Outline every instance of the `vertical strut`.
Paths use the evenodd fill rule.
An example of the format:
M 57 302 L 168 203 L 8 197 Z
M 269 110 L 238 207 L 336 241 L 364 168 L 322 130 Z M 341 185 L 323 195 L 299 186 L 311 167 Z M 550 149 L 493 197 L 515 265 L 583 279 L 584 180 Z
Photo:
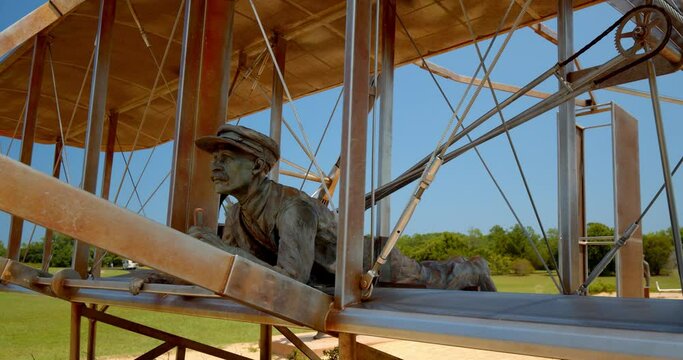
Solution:
M 380 106 L 378 164 L 378 187 L 388 183 L 392 179 L 391 175 L 393 112 L 395 36 L 396 22 L 396 0 L 383 0 L 381 4 L 381 26 L 382 30 L 381 53 L 382 75 L 379 80 Z M 390 232 L 390 198 L 386 197 L 378 203 L 377 221 L 377 235 L 382 239 L 388 237 Z M 391 280 L 390 267 L 386 266 L 382 273 L 387 279 Z M 372 253 L 373 260 L 377 255 Z
M 88 118 L 83 169 L 83 179 L 82 186 L 85 191 L 95 194 L 97 190 L 100 154 L 105 116 L 109 75 L 110 59 L 112 44 L 112 32 L 114 23 L 116 4 L 116 0 L 101 0 L 100 5 L 98 32 L 96 38 L 96 45 L 88 113 Z M 89 246 L 85 243 L 76 239 L 72 266 L 84 279 L 87 275 L 88 269 Z
M 45 232 L 43 252 L 41 270 L 44 272 L 48 272 L 52 254 L 53 235 L 53 231 L 49 228 L 45 228 Z M 62 153 L 64 145 L 61 137 L 56 140 L 55 146 L 53 166 L 53 177 L 58 179 L 60 176 L 62 160 Z
M 112 35 L 116 6 L 116 0 L 101 0 L 98 21 L 98 30 L 96 38 L 96 45 L 91 83 L 91 90 L 88 111 L 88 119 L 86 136 L 82 186 L 85 191 L 95 194 L 97 190 L 97 185 L 101 145 L 104 125 L 107 97 L 112 41 Z M 80 318 L 84 304 L 72 303 L 71 344 L 71 359 L 78 359 L 80 355 L 80 331 L 81 323 Z M 74 252 L 72 266 L 82 278 L 87 277 L 88 269 L 88 262 L 90 250 L 88 244 L 76 239 L 74 246 Z M 94 358 L 95 324 L 90 322 L 88 334 L 89 338 L 88 358 Z
M 101 190 L 101 198 L 109 200 L 112 174 L 113 160 L 114 152 L 116 141 L 116 134 L 118 122 L 118 112 L 110 112 L 108 118 L 107 142 L 106 142 L 104 171 Z M 94 278 L 100 278 L 102 259 L 105 255 L 105 250 L 96 247 L 94 260 L 96 260 L 92 267 L 90 272 Z
M 366 152 L 367 140 L 367 117 L 369 98 L 369 47 L 371 21 L 370 16 L 371 0 L 348 0 L 346 4 L 346 23 L 344 79 L 341 154 L 340 198 L 337 253 L 337 267 L 335 285 L 335 307 L 340 310 L 352 303 L 358 302 L 362 299 L 359 284 L 362 271 L 365 195 Z M 340 345 L 356 342 L 352 335 L 340 334 Z M 342 359 L 354 358 L 345 356 L 342 351 Z
M 193 212 L 194 208 L 203 208 L 205 212 L 205 226 L 216 229 L 217 225 L 219 196 L 215 193 L 210 177 L 209 167 L 211 155 L 195 147 L 194 142 L 197 137 L 215 134 L 217 127 L 226 121 L 228 110 L 228 89 L 229 89 L 235 1 L 186 0 L 186 7 L 181 62 L 181 70 L 176 115 L 176 128 L 174 140 L 173 174 L 169 200 L 168 225 L 184 233 L 192 224 Z
M 32 156 L 37 119 L 38 108 L 43 78 L 44 62 L 48 42 L 46 35 L 36 35 L 34 42 L 34 48 L 30 75 L 29 80 L 23 131 L 22 134 L 22 141 L 20 153 L 20 162 L 30 165 Z M 11 216 L 10 231 L 8 250 L 8 258 L 14 260 L 18 261 L 21 245 L 21 240 L 23 228 L 23 219 L 15 216 Z
M 578 230 L 578 219 L 579 213 L 577 165 L 576 156 L 576 128 L 574 99 L 572 98 L 559 106 L 558 135 L 558 222 L 560 236 L 559 243 L 559 271 L 561 275 L 563 292 L 567 294 L 580 286 Z M 561 62 L 573 55 L 573 9 L 571 0 L 558 0 L 558 60 Z M 573 70 L 573 66 L 571 62 L 560 70 L 561 77 L 566 80 L 566 75 Z M 560 90 L 564 87 L 560 79 Z
M 260 327 L 259 350 L 260 351 L 259 358 L 262 360 L 270 360 L 272 356 L 272 325 L 261 324 Z
M 665 136 L 656 78 L 656 73 L 653 60 L 649 59 L 647 63 L 652 102 L 658 139 L 661 160 L 670 219 L 679 276 L 683 284 L 683 252 L 681 240 L 680 230 L 671 175 Z
M 272 92 L 270 122 L 270 137 L 274 139 L 280 147 L 281 142 L 282 120 L 282 114 L 284 90 L 282 83 L 279 79 L 276 67 L 274 65 L 273 69 Z M 274 38 L 274 50 L 277 64 L 284 76 L 285 72 L 285 60 L 287 43 L 285 38 L 278 33 L 275 33 Z M 277 182 L 279 179 L 279 161 L 271 168 L 270 177 L 272 180 Z

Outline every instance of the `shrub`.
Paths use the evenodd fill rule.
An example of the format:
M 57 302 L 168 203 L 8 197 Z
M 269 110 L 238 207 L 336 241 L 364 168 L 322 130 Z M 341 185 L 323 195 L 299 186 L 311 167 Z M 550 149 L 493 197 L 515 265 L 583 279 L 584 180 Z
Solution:
M 589 293 L 593 294 L 602 293 L 609 293 L 616 292 L 616 286 L 611 283 L 601 281 L 603 280 L 598 279 L 589 286 Z
M 290 353 L 287 356 L 287 360 L 304 360 L 308 358 L 300 352 L 301 351 L 295 349 Z
M 339 348 L 338 346 L 331 349 L 325 350 L 323 351 L 323 355 L 325 360 L 338 360 L 339 358 Z
M 486 260 L 488 261 L 489 267 L 492 275 L 505 275 L 510 273 L 511 268 L 512 258 L 508 256 L 496 254 L 495 253 L 487 256 Z
M 527 276 L 531 274 L 534 270 L 532 263 L 528 260 L 523 258 L 517 258 L 511 262 L 510 266 L 510 270 L 514 275 L 523 276 Z
M 660 275 L 666 272 L 669 259 L 673 249 L 673 241 L 670 231 L 661 230 L 657 232 L 644 235 L 643 238 L 643 248 L 645 260 L 649 263 L 652 275 Z

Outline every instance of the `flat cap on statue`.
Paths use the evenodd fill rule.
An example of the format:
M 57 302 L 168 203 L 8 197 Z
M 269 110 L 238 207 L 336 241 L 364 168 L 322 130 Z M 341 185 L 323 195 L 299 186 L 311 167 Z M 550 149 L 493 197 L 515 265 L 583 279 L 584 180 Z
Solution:
M 225 149 L 247 153 L 263 159 L 271 167 L 276 163 L 279 158 L 279 148 L 276 142 L 271 138 L 261 133 L 243 126 L 227 124 L 223 124 L 219 128 L 216 136 L 205 136 L 196 140 L 195 144 L 201 149 L 208 152 L 214 152 L 218 150 Z

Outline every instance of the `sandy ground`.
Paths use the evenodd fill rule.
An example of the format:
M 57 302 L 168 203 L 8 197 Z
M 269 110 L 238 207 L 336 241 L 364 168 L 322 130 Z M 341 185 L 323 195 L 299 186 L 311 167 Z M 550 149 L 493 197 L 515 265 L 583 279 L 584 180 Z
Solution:
M 396 340 L 365 336 L 358 336 L 357 341 L 403 359 L 426 359 L 489 360 L 521 360 L 546 359 L 537 357 L 518 355 L 471 349 Z M 327 337 L 317 340 L 311 339 L 315 333 L 298 334 L 302 340 L 321 357 L 324 350 L 334 348 L 337 344 L 337 338 Z M 258 343 L 240 343 L 223 347 L 224 350 L 252 359 L 259 359 Z M 273 359 L 287 359 L 287 355 L 291 354 L 294 350 L 294 346 L 281 336 L 273 336 Z M 218 358 L 189 350 L 186 354 L 186 360 L 213 360 Z M 162 360 L 170 360 L 175 359 L 175 350 L 156 358 Z M 103 358 L 109 360 L 134 360 L 135 356 L 129 357 Z

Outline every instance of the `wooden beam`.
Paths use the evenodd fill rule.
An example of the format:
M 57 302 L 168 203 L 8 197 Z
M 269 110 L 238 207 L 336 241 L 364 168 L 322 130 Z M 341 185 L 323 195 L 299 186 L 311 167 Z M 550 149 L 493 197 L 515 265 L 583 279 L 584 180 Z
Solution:
M 183 40 L 181 51 L 179 88 L 176 115 L 175 133 L 169 201 L 167 221 L 167 225 L 182 232 L 186 232 L 190 224 L 189 219 L 193 209 L 189 209 L 188 201 L 192 164 L 192 154 L 194 146 L 195 118 L 197 112 L 198 100 L 199 74 L 201 66 L 201 54 L 203 34 L 202 30 L 204 21 L 205 5 L 205 0 L 186 0 L 185 5 Z
M 107 98 L 112 38 L 116 8 L 116 0 L 100 0 L 98 28 L 91 86 L 85 148 L 83 176 L 83 190 L 96 194 L 97 186 L 101 145 L 104 125 Z M 87 277 L 88 270 L 89 246 L 85 243 L 75 240 L 72 266 L 83 278 Z
M 638 121 L 631 115 L 615 104 L 612 111 L 612 129 L 614 158 L 615 210 L 616 214 L 615 232 L 622 234 L 641 213 L 640 175 Z M 619 251 L 616 258 L 617 288 L 618 297 L 644 298 L 643 283 L 643 252 L 642 229 L 639 228 Z
M 278 73 L 276 66 L 273 66 L 271 101 L 270 124 L 270 137 L 275 140 L 279 148 L 281 143 L 282 123 L 282 113 L 283 105 L 284 87 Z M 281 73 L 284 77 L 285 71 L 285 61 L 287 42 L 282 36 L 277 33 L 274 36 L 274 46 L 275 60 Z M 279 162 L 276 162 L 270 172 L 270 178 L 274 181 L 279 182 Z
M 170 343 L 174 344 L 180 348 L 189 348 L 200 352 L 206 354 L 224 359 L 248 360 L 248 358 L 228 352 L 224 350 L 213 347 L 185 338 L 163 331 L 99 311 L 84 307 L 82 315 L 85 317 L 142 335 L 150 337 Z
M 371 0 L 348 0 L 347 3 L 343 103 L 341 145 L 341 160 L 340 195 L 337 252 L 337 263 L 335 283 L 335 308 L 342 309 L 350 304 L 360 302 L 361 298 L 360 282 L 362 271 L 365 200 L 365 186 L 368 108 L 369 104 L 369 60 L 371 25 Z
M 86 240 L 92 245 L 140 262 L 160 271 L 194 284 L 253 308 L 297 324 L 324 331 L 325 320 L 333 298 L 318 290 L 294 280 L 267 267 L 246 259 L 248 253 L 235 249 L 236 255 L 218 249 L 156 222 L 137 215 L 89 193 L 71 186 L 9 158 L 0 156 L 0 205 L 0 209 L 72 237 Z M 290 301 L 294 297 L 298 301 Z
M 472 81 L 471 77 L 460 75 L 452 71 L 432 62 L 426 61 L 427 65 L 426 67 L 421 60 L 415 60 L 413 64 L 427 71 L 431 70 L 436 75 L 464 84 L 468 84 Z M 491 82 L 494 90 L 512 93 L 519 91 L 522 87 L 494 82 Z M 524 95 L 531 97 L 542 99 L 546 99 L 553 94 L 534 90 L 530 90 Z M 576 99 L 575 100 L 576 105 L 583 107 L 589 106 L 589 104 L 586 100 Z M 472 83 L 476 86 L 480 85 L 483 81 L 481 79 L 475 78 Z M 488 84 L 484 84 L 483 87 L 488 87 Z
M 41 269 L 44 273 L 49 271 L 50 260 L 52 256 L 53 230 L 46 228 L 45 231 L 42 261 Z M 58 138 L 55 144 L 53 167 L 53 177 L 59 179 L 61 171 L 62 160 L 63 153 L 62 155 L 64 145 L 62 139 Z
M 146 105 L 150 97 L 149 95 L 142 95 L 123 104 L 114 110 L 120 114 L 128 112 L 132 110 Z M 168 85 L 156 90 L 152 96 L 152 101 L 166 96 L 173 93 L 177 92 L 179 84 L 179 79 L 175 79 L 168 82 Z
M 39 33 L 44 32 L 54 25 L 77 6 L 86 0 L 54 0 L 46 2 L 35 9 L 21 19 L 0 32 L 0 58 L 10 51 L 23 44 Z
M 185 232 L 192 223 L 194 208 L 203 208 L 205 212 L 205 226 L 217 229 L 219 198 L 214 189 L 209 168 L 212 155 L 195 147 L 194 142 L 198 137 L 215 134 L 218 127 L 226 121 L 228 110 L 228 95 L 232 48 L 232 40 L 235 0 L 188 0 L 186 4 L 186 18 L 181 66 L 181 91 L 178 102 L 174 164 L 168 220 L 169 225 L 177 230 Z
M 110 112 L 108 118 L 109 125 L 108 126 L 107 138 L 105 156 L 104 172 L 101 187 L 101 197 L 104 199 L 109 200 L 111 182 L 113 162 L 115 148 L 118 119 L 118 113 L 114 112 Z M 92 269 L 92 274 L 94 278 L 99 278 L 101 273 L 102 261 L 105 251 L 100 248 L 95 248 L 95 260 L 99 259 L 101 260 L 94 263 Z
M 48 40 L 45 35 L 37 35 L 34 40 L 34 48 L 28 87 L 24 125 L 22 133 L 22 141 L 20 153 L 20 161 L 25 164 L 31 165 L 32 156 L 38 113 L 38 109 L 43 78 L 44 66 Z M 12 215 L 10 226 L 10 231 L 8 249 L 8 258 L 14 260 L 19 260 L 19 256 L 21 245 L 21 240 L 23 229 L 23 219 Z

